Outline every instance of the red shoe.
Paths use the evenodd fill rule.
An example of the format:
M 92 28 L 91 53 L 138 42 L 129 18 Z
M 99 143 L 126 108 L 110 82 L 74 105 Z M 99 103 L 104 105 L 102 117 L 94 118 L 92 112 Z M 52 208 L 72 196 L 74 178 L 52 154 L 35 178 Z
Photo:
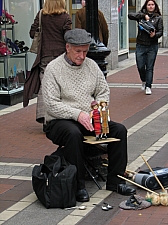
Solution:
M 9 14 L 6 10 L 2 10 L 2 12 L 8 20 L 9 21 L 13 24 L 18 23 L 13 19 L 14 15 Z
M 3 56 L 12 54 L 12 53 L 6 45 L 6 43 L 4 42 L 0 42 L 0 54 Z

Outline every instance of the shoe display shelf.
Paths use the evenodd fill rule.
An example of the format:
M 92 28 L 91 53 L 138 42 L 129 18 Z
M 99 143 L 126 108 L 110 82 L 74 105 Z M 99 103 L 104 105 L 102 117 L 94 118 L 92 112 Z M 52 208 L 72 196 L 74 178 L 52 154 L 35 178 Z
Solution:
M 28 49 L 27 47 L 23 47 L 24 43 L 24 41 L 18 42 L 20 41 L 15 40 L 15 31 L 14 27 L 17 26 L 17 22 L 13 21 L 14 20 L 10 21 L 8 17 L 8 20 L 5 19 L 5 22 L 1 20 L 0 25 L 0 104 L 7 105 L 13 105 L 19 103 L 23 101 L 23 90 L 24 86 L 25 76 L 28 66 L 28 59 L 27 55 Z M 17 67 L 20 62 L 23 66 L 24 64 L 24 69 L 18 72 Z M 7 37 L 7 35 L 11 37 L 11 39 Z M 12 15 L 8 14 L 6 15 L 10 16 Z

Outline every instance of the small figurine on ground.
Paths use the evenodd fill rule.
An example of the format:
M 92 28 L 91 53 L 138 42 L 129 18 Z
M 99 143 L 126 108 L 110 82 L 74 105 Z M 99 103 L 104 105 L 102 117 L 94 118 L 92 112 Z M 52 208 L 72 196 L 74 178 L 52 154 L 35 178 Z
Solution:
M 109 110 L 107 104 L 107 102 L 105 101 L 100 101 L 100 111 L 101 121 L 102 131 L 101 138 L 103 138 L 107 139 L 107 133 L 109 133 L 109 128 L 108 121 L 110 121 Z
M 92 111 L 90 113 L 91 122 L 93 125 L 96 137 L 96 140 L 99 140 L 100 138 L 101 132 L 102 134 L 101 124 L 101 120 L 100 116 L 99 105 L 97 101 L 92 101 L 91 104 Z

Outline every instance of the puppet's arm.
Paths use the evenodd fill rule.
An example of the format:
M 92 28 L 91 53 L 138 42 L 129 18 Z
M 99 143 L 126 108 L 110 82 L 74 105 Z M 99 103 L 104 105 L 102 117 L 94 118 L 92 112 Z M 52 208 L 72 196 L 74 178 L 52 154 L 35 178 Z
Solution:
M 90 114 L 90 123 L 92 123 L 93 113 L 93 111 L 91 111 Z
M 109 110 L 108 108 L 108 121 L 110 121 L 110 117 Z

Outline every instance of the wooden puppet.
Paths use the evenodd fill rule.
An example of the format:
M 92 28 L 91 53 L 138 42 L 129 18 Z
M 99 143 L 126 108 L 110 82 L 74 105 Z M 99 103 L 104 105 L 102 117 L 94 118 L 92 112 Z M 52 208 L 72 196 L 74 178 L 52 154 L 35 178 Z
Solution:
M 99 108 L 99 103 L 98 105 L 97 101 L 92 101 L 91 104 L 92 111 L 90 113 L 91 122 L 93 125 L 96 137 L 96 140 L 99 140 L 100 138 L 100 136 L 102 132 L 101 125 L 100 113 Z
M 101 138 L 106 138 L 107 140 L 107 133 L 109 133 L 109 128 L 108 121 L 110 121 L 109 110 L 107 104 L 107 102 L 105 101 L 100 101 L 100 111 L 101 121 L 102 131 Z

